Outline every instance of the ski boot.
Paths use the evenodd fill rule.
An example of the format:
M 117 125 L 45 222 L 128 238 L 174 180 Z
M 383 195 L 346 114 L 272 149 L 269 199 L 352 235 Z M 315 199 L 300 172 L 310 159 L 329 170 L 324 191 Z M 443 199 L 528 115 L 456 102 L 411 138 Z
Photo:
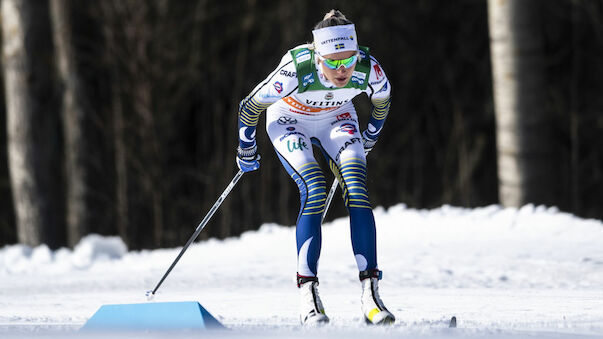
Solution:
M 395 320 L 394 315 L 390 312 L 387 309 L 380 298 L 378 291 L 378 283 L 383 273 L 377 269 L 371 270 L 361 271 L 359 275 L 362 285 L 361 307 L 365 320 L 367 324 L 384 325 L 394 324 Z
M 297 280 L 298 287 L 300 291 L 300 321 L 303 326 L 318 326 L 326 324 L 329 322 L 329 318 L 325 314 L 324 308 L 320 299 L 317 288 L 318 284 L 318 277 L 305 277 L 298 275 Z

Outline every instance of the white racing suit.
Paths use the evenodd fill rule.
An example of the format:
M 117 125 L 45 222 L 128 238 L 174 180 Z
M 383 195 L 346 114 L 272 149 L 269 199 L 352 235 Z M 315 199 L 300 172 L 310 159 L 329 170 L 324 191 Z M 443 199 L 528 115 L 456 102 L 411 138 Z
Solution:
M 343 193 L 343 198 L 350 215 L 352 245 L 359 271 L 377 269 L 376 238 L 375 223 L 366 186 L 366 162 L 358 118 L 351 98 L 366 92 L 373 105 L 367 128 L 367 135 L 376 141 L 389 110 L 391 86 L 379 63 L 368 55 L 368 49 L 362 49 L 361 56 L 348 86 L 341 88 L 334 87 L 324 76 L 309 45 L 303 45 L 290 50 L 282 59 L 278 67 L 241 102 L 239 113 L 239 126 L 240 146 L 244 148 L 255 145 L 255 130 L 261 113 L 267 109 L 266 123 L 267 132 L 281 162 L 299 188 L 301 204 L 297 222 L 296 235 L 298 259 L 298 276 L 315 277 L 321 248 L 321 218 L 324 211 L 327 192 L 326 177 L 313 156 L 312 145 L 318 147 L 326 159 L 330 168 L 339 180 Z

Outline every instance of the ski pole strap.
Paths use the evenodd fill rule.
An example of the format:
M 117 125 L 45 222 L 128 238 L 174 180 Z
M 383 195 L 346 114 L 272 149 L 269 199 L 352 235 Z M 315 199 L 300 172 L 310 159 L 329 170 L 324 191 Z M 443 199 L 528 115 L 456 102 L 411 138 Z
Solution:
M 314 276 L 315 277 L 307 276 L 302 276 L 298 274 L 297 275 L 297 285 L 298 289 L 302 285 L 308 282 L 317 282 L 318 284 L 318 278 Z
M 371 270 L 359 271 L 359 277 L 360 281 L 361 281 L 368 278 L 376 278 L 379 280 L 383 279 L 382 278 L 382 271 L 381 271 L 378 269 L 375 269 Z

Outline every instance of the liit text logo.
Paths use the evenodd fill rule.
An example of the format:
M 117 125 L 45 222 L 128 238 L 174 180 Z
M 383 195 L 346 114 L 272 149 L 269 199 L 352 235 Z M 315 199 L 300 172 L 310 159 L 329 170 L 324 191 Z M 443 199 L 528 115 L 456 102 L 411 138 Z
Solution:
M 295 150 L 299 150 L 308 149 L 308 146 L 304 139 L 305 138 L 299 137 L 297 141 L 295 141 L 287 140 L 287 147 L 289 152 L 294 152 Z

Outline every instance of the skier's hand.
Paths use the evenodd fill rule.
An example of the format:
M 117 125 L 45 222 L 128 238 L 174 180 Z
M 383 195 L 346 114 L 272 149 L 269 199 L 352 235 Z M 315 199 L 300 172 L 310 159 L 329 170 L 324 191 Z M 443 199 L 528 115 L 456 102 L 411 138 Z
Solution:
M 368 154 L 376 144 L 377 140 L 372 138 L 368 135 L 368 134 L 366 129 L 362 134 L 362 140 L 364 148 L 365 154 Z
M 253 146 L 245 148 L 238 147 L 237 152 L 236 161 L 238 168 L 244 172 L 250 172 L 259 169 L 260 165 L 259 160 L 260 160 L 260 156 L 257 151 L 257 146 L 255 143 Z

